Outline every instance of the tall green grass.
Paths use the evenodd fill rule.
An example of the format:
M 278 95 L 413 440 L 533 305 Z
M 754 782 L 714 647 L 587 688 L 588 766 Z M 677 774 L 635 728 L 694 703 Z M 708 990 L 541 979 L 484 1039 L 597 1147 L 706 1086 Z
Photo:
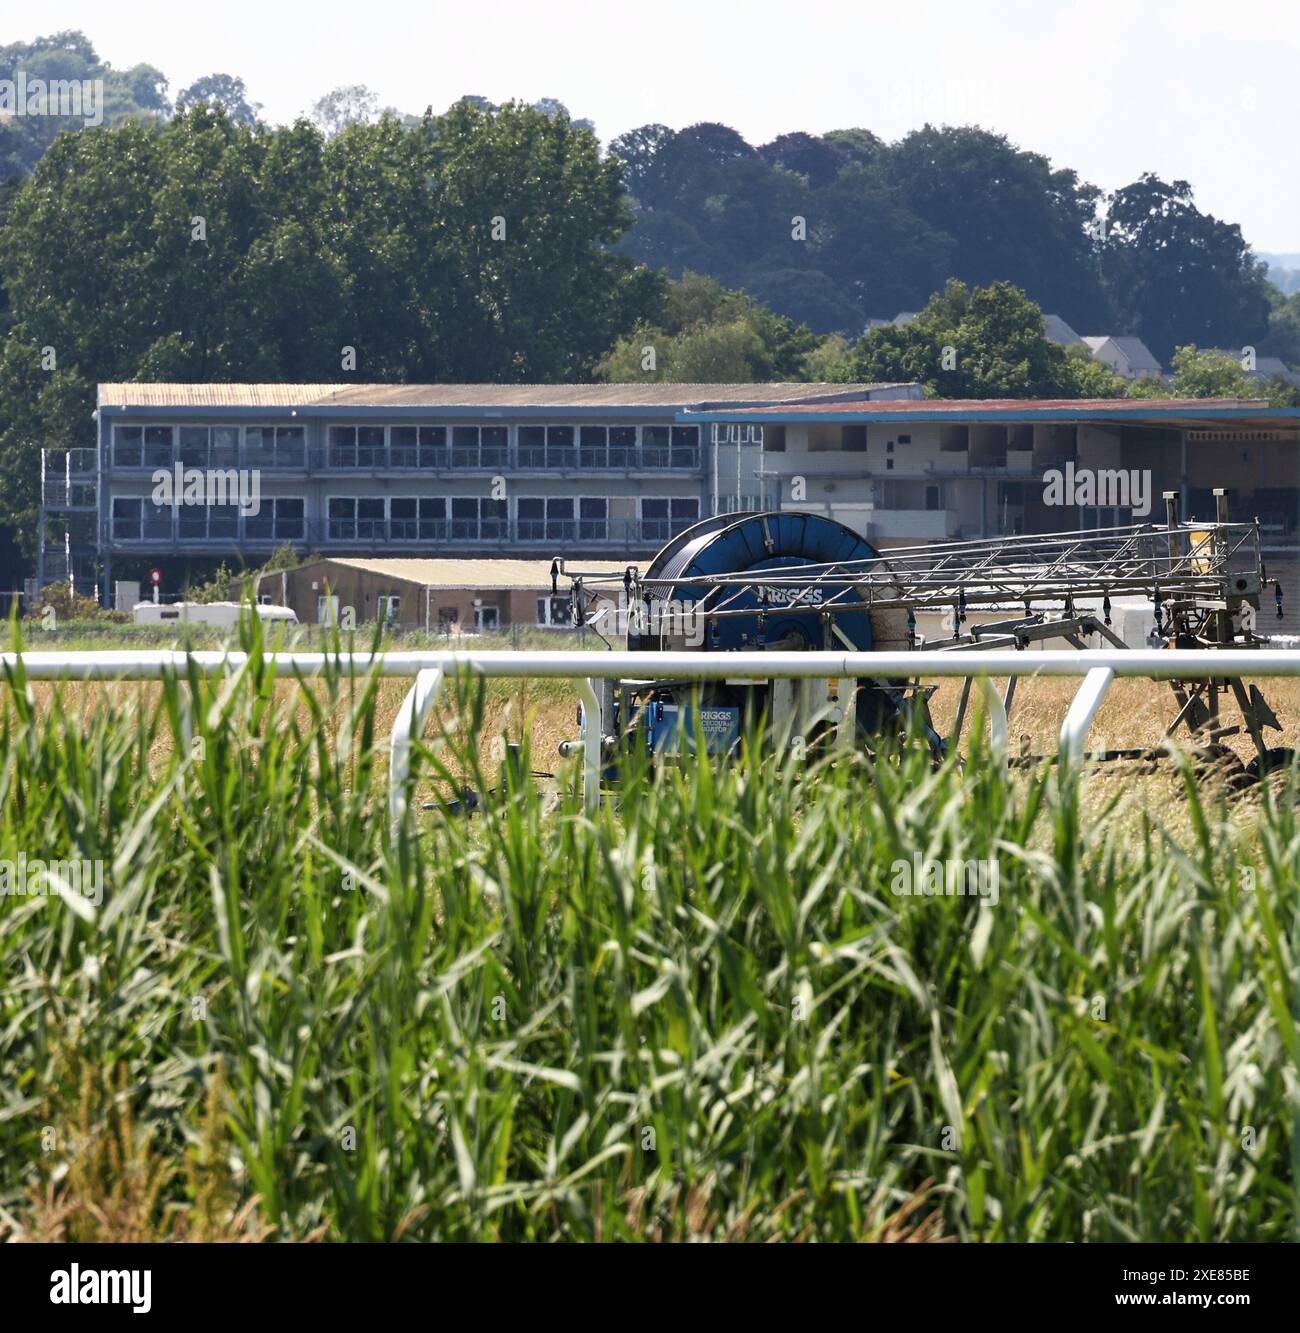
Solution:
M 43 702 L 19 671 L 0 690 L 0 859 L 79 855 L 106 863 L 104 903 L 75 912 L 64 898 L 0 898 L 0 1228 L 102 1236 L 77 1161 L 116 1134 L 112 1172 L 154 1172 L 138 1200 L 146 1231 L 167 1235 L 216 1199 L 258 1235 L 358 1239 L 874 1238 L 928 1216 L 927 1234 L 987 1240 L 1294 1239 L 1300 1069 L 1296 1016 L 1300 850 L 1293 789 L 1257 796 L 1248 819 L 1184 774 L 1187 834 L 1172 834 L 1163 810 L 1094 809 L 1068 775 L 1001 772 L 976 740 L 963 766 L 747 751 L 736 763 L 686 762 L 654 772 L 634 755 L 594 820 L 584 816 L 575 770 L 562 771 L 558 791 L 483 770 L 472 738 L 485 706 L 482 683 L 459 682 L 415 759 L 423 777 L 488 793 L 472 820 L 414 807 L 396 831 L 386 819 L 386 738 L 375 731 L 376 681 L 332 673 L 306 692 L 310 713 L 256 661 L 226 681 L 172 680 L 156 694 L 86 709 L 78 686 Z M 894 865 L 914 857 L 997 862 L 1000 902 L 894 894 Z

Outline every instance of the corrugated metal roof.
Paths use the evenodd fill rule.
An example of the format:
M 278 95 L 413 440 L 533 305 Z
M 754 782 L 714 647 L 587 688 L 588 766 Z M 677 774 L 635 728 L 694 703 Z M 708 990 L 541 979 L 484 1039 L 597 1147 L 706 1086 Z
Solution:
M 744 409 L 746 416 L 782 415 L 787 416 L 814 416 L 824 413 L 885 414 L 986 413 L 1031 414 L 1038 411 L 1077 411 L 1080 415 L 1105 410 L 1120 412 L 1181 411 L 1196 414 L 1218 409 L 1248 410 L 1267 409 L 1269 405 L 1265 399 L 1156 398 L 1152 399 L 1004 399 L 982 400 L 943 399 L 905 400 L 871 400 L 756 407 Z
M 325 557 L 307 564 L 332 564 L 429 587 L 494 590 L 521 589 L 549 591 L 551 586 L 551 560 L 537 560 L 433 558 L 429 559 L 411 558 L 377 559 L 342 557 Z M 590 560 L 583 558 L 572 562 L 575 569 L 599 573 L 622 573 L 630 561 Z
M 97 398 L 101 407 L 216 407 L 319 408 L 326 407 L 463 408 L 672 407 L 706 403 L 803 402 L 834 397 L 847 400 L 887 388 L 907 388 L 904 384 L 765 383 L 761 384 L 695 383 L 520 385 L 467 384 L 399 385 L 347 384 L 233 384 L 145 383 L 100 383 Z

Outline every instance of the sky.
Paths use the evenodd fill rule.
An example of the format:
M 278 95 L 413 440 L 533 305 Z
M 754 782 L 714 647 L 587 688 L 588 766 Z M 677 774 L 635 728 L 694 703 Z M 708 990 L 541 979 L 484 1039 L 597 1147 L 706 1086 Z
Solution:
M 458 0 L 320 0 L 307 4 L 228 0 L 216 4 L 45 0 L 0 19 L 0 45 L 67 28 L 82 29 L 112 66 L 152 63 L 168 76 L 172 95 L 205 73 L 237 74 L 271 122 L 290 121 L 336 85 L 363 83 L 401 112 L 440 111 L 462 94 L 480 94 L 493 102 L 557 97 L 578 117 L 590 118 L 605 141 L 648 121 L 677 127 L 720 120 L 757 145 L 781 133 L 863 126 L 890 141 L 925 123 L 982 124 L 1110 191 L 1146 172 L 1191 183 L 1200 208 L 1238 224 L 1257 251 L 1300 255 L 1300 5 L 1294 0 L 1257 0 L 1249 5 L 1218 0 L 939 0 L 834 2 L 830 0 Z

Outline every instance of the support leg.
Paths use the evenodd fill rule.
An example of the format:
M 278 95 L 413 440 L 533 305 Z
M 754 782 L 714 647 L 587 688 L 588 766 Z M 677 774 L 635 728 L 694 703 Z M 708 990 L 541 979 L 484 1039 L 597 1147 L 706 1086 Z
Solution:
M 984 706 L 988 714 L 990 729 L 990 738 L 993 751 L 1000 762 L 1005 763 L 1008 743 L 1008 718 L 1004 702 L 999 696 L 991 679 L 982 675 L 977 680 Z
M 1060 732 L 1060 758 L 1062 770 L 1075 768 L 1082 758 L 1088 731 L 1114 678 L 1113 669 L 1105 667 L 1096 667 L 1088 671 L 1068 711 Z
M 429 711 L 443 685 L 444 675 L 442 667 L 420 670 L 397 715 L 390 740 L 390 771 L 389 796 L 390 816 L 395 825 L 400 823 L 407 806 L 406 786 L 410 771 L 410 755 L 412 740 L 420 735 Z
M 577 683 L 584 710 L 583 740 L 584 744 L 584 806 L 588 815 L 594 815 L 599 808 L 603 741 L 603 712 L 596 682 L 589 679 L 579 679 Z

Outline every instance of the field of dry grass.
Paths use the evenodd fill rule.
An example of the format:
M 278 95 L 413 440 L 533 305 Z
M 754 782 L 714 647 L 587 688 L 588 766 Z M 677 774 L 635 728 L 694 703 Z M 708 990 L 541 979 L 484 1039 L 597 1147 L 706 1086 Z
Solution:
M 565 765 L 558 752 L 559 742 L 578 736 L 578 697 L 574 683 L 562 680 L 521 680 L 487 682 L 478 746 L 484 773 L 496 773 L 503 739 L 517 743 L 528 737 L 534 770 L 555 774 Z M 1122 678 L 1114 683 L 1089 736 L 1089 748 L 1157 747 L 1178 706 L 1168 683 Z M 1012 754 L 1055 755 L 1060 727 L 1079 682 L 1068 678 L 1020 679 L 1009 716 Z M 132 709 L 147 715 L 155 708 L 159 687 L 156 683 L 65 685 L 37 684 L 32 687 L 39 703 L 86 715 L 103 706 Z M 1122 792 L 1137 809 L 1178 790 L 1178 781 L 1167 766 L 1154 772 L 1129 761 L 1095 765 L 1089 802 L 1106 802 Z M 1260 685 L 1282 728 L 1267 733 L 1270 745 L 1300 748 L 1300 680 L 1272 680 Z M 410 682 L 391 678 L 379 684 L 375 721 L 378 736 L 389 736 Z M 961 691 L 961 680 L 943 680 L 930 701 L 935 726 L 943 736 L 951 733 Z M 455 704 L 448 694 L 430 719 L 427 734 L 434 735 L 444 724 L 458 740 L 465 736 L 464 720 L 455 717 Z M 1223 742 L 1246 763 L 1255 755 L 1251 739 L 1244 732 Z M 161 769 L 172 742 L 165 728 L 155 741 L 151 755 Z M 1224 723 L 1235 726 L 1240 720 L 1233 703 L 1224 699 Z M 304 689 L 297 682 L 285 681 L 277 688 L 285 699 Z M 302 698 L 295 712 L 300 725 L 307 727 L 311 710 Z M 425 799 L 438 794 L 435 783 L 427 782 L 420 793 Z M 972 714 L 968 709 L 963 735 L 963 748 L 968 737 Z M 1188 743 L 1188 732 L 1181 728 L 1175 739 Z M 1007 680 L 995 681 L 1000 694 L 1005 695 Z

